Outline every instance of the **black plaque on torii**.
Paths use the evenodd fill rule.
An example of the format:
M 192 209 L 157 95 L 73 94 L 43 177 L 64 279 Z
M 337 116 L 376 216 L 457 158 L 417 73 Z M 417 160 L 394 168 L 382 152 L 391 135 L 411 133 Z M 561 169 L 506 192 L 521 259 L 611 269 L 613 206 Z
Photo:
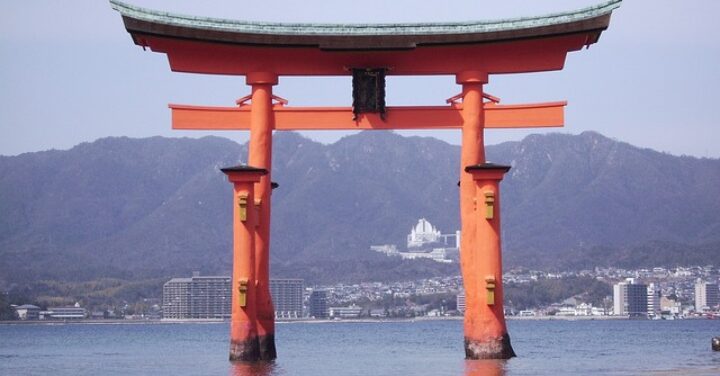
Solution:
M 379 113 L 381 117 L 384 121 L 386 112 L 385 95 L 385 82 L 386 68 L 352 68 L 353 82 L 353 118 L 355 121 L 360 113 Z

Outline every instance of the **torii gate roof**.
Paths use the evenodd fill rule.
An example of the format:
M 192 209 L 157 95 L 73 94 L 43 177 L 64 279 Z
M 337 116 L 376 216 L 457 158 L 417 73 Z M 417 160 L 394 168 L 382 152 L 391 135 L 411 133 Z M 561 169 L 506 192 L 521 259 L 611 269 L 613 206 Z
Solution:
M 296 24 L 243 21 L 178 15 L 138 7 L 115 0 L 110 0 L 112 7 L 121 13 L 126 28 L 136 44 L 168 55 L 171 70 L 199 73 L 244 75 L 250 72 L 267 71 L 282 75 L 347 75 L 350 67 L 386 67 L 390 74 L 407 75 L 454 74 L 462 71 L 475 70 L 490 73 L 517 73 L 562 69 L 567 53 L 595 43 L 608 26 L 612 11 L 620 6 L 622 0 L 613 0 L 579 10 L 536 17 L 498 20 L 443 23 L 391 24 Z

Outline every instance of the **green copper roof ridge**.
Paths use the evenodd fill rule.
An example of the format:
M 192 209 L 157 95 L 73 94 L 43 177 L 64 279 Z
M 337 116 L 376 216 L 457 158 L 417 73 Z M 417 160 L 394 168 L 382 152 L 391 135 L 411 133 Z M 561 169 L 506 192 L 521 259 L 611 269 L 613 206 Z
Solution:
M 571 11 L 553 13 L 541 16 L 471 21 L 436 23 L 368 23 L 346 24 L 312 23 L 284 23 L 238 20 L 193 16 L 154 10 L 128 4 L 118 0 L 110 0 L 112 8 L 124 16 L 141 20 L 175 26 L 231 32 L 241 32 L 251 34 L 318 35 L 353 35 L 357 36 L 394 34 L 399 35 L 424 35 L 454 33 L 475 33 L 503 31 L 555 25 L 586 20 L 608 14 L 620 7 L 622 0 L 611 0 L 595 5 Z

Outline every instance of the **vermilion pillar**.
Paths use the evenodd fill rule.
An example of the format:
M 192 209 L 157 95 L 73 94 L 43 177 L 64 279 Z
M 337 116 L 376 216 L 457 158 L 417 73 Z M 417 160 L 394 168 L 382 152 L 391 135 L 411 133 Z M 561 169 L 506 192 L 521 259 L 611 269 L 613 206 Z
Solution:
M 464 276 L 472 274 L 472 279 L 464 281 L 466 289 L 465 340 L 466 357 L 472 359 L 506 359 L 516 356 L 511 345 L 504 318 L 502 274 L 500 203 L 499 183 L 510 167 L 488 163 L 482 163 L 466 167 L 465 171 L 473 176 L 474 184 L 474 199 L 473 212 L 475 231 L 475 244 L 463 252 L 463 256 L 468 258 L 463 260 Z
M 269 285 L 269 260 L 271 199 L 272 133 L 274 125 L 272 102 L 272 87 L 278 83 L 278 78 L 276 74 L 265 72 L 257 72 L 246 75 L 246 83 L 252 87 L 251 106 L 250 134 L 248 164 L 259 168 L 266 169 L 268 173 L 261 178 L 259 182 L 255 184 L 255 203 L 258 207 L 259 218 L 257 230 L 254 241 L 256 288 L 257 327 L 259 344 L 260 359 L 267 360 L 274 360 L 277 356 L 274 337 L 274 310 Z
M 463 119 L 460 182 L 461 239 L 461 267 L 465 285 L 470 287 L 470 291 L 466 290 L 466 295 L 473 293 L 472 288 L 475 276 L 472 269 L 474 254 L 470 251 L 476 243 L 475 229 L 473 212 L 474 208 L 473 202 L 475 189 L 472 175 L 465 171 L 464 167 L 481 163 L 485 161 L 484 142 L 484 114 L 482 100 L 482 85 L 487 82 L 487 74 L 475 71 L 459 73 L 456 77 L 457 83 L 462 85 L 462 115 Z
M 221 169 L 228 177 L 233 186 L 233 266 L 231 292 L 231 306 L 230 361 L 254 361 L 259 360 L 261 355 L 258 339 L 257 310 L 256 297 L 255 242 L 258 214 L 255 205 L 255 191 L 254 186 L 267 172 L 266 170 L 247 166 L 238 166 Z
M 502 335 L 495 338 L 494 333 L 506 333 L 502 307 L 502 293 L 490 308 L 483 299 L 487 293 L 487 268 L 491 265 L 499 265 L 499 235 L 497 251 L 489 249 L 487 222 L 480 223 L 477 214 L 478 206 L 476 175 L 475 170 L 469 170 L 464 167 L 481 165 L 485 164 L 484 131 L 483 84 L 488 82 L 488 73 L 477 71 L 467 71 L 456 74 L 456 82 L 462 85 L 462 114 L 463 120 L 460 183 L 461 237 L 460 257 L 462 273 L 466 295 L 466 307 L 464 323 L 466 359 L 477 359 L 508 358 L 514 355 L 508 339 L 505 347 Z M 497 275 L 496 283 L 501 282 L 501 269 L 493 270 L 493 275 Z M 499 221 L 496 221 L 493 228 L 499 232 Z M 500 320 L 494 315 L 499 306 Z

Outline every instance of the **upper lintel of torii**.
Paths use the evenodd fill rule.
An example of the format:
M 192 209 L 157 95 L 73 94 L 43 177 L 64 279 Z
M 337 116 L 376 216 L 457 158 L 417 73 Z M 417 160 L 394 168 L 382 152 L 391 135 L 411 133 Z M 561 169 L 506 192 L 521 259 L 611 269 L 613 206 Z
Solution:
M 179 15 L 137 7 L 114 0 L 110 0 L 112 7 L 121 14 L 126 28 L 136 44 L 167 55 L 172 70 L 185 72 L 239 75 L 266 70 L 278 75 L 349 75 L 348 68 L 363 67 L 384 67 L 392 75 L 453 75 L 463 71 L 481 71 L 490 74 L 562 70 L 567 53 L 597 42 L 602 32 L 608 27 L 612 11 L 620 6 L 622 0 L 613 0 L 579 10 L 542 16 L 500 20 L 441 23 L 363 24 L 292 24 L 230 20 Z
M 172 71 L 248 76 L 248 84 L 264 83 L 274 85 L 280 76 L 347 76 L 359 68 L 378 68 L 388 75 L 455 75 L 459 84 L 471 75 L 475 81 L 484 83 L 491 74 L 517 73 L 559 70 L 563 68 L 567 54 L 597 42 L 601 34 L 608 26 L 612 12 L 620 6 L 622 0 L 613 0 L 579 10 L 542 16 L 492 21 L 404 24 L 291 24 L 229 20 L 178 15 L 136 7 L 116 0 L 110 0 L 111 6 L 121 14 L 126 28 L 136 44 L 167 55 Z M 277 130 L 442 129 L 454 129 L 463 127 L 462 103 L 451 97 L 446 106 L 394 107 L 383 108 L 381 113 L 358 113 L 348 107 L 289 107 L 286 100 L 273 96 L 277 102 L 273 107 L 273 128 Z M 565 101 L 518 105 L 500 105 L 495 97 L 485 96 L 483 126 L 487 128 L 563 127 Z M 250 129 L 252 106 L 240 100 L 237 107 L 215 107 L 171 105 L 174 129 L 238 130 Z

